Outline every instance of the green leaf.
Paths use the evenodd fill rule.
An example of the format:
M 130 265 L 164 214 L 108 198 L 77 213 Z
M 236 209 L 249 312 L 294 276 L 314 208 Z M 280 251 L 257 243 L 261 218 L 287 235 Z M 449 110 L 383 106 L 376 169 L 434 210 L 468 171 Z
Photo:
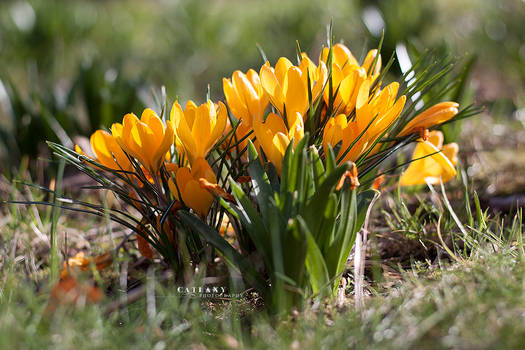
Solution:
M 292 168 L 291 163 L 292 165 L 293 149 L 293 145 L 291 142 L 286 149 L 282 164 L 281 177 L 280 193 L 284 193 L 284 192 L 288 191 L 289 187 L 292 187 L 289 185 L 290 177 L 291 177 L 289 173 L 290 172 Z
M 314 189 L 316 190 L 318 189 L 320 185 L 326 177 L 326 175 L 325 168 L 317 150 L 314 145 L 309 149 L 311 150 L 310 154 L 313 171 L 314 185 Z
M 316 192 L 308 201 L 308 203 L 301 212 L 301 216 L 303 217 L 314 236 L 321 229 L 322 221 L 322 215 L 318 215 L 324 212 L 326 206 L 330 195 L 334 190 L 336 185 L 342 176 L 349 168 L 349 163 L 343 163 L 329 174 L 319 187 Z
M 319 294 L 324 286 L 329 284 L 329 276 L 324 257 L 315 239 L 310 232 L 304 221 L 301 217 L 298 217 L 298 221 L 302 230 L 306 233 L 307 239 L 307 250 L 305 263 L 309 276 L 309 281 L 314 294 Z
M 233 195 L 236 199 L 239 205 L 231 207 L 236 213 L 261 255 L 265 261 L 266 264 L 271 264 L 272 254 L 271 244 L 268 239 L 269 235 L 266 223 L 261 218 L 259 214 L 253 206 L 251 202 L 237 183 L 232 180 L 230 182 Z
M 273 193 L 271 185 L 268 177 L 261 164 L 259 160 L 258 154 L 253 144 L 250 139 L 248 142 L 248 160 L 249 162 L 248 169 L 252 180 L 253 188 L 262 217 L 267 217 L 268 213 L 268 200 L 272 197 Z
M 227 262 L 232 266 L 241 272 L 249 286 L 255 288 L 263 296 L 268 296 L 269 290 L 268 286 L 260 274 L 256 272 L 251 263 L 241 255 L 217 232 L 197 217 L 194 215 L 180 210 L 177 215 L 180 219 L 195 230 L 221 253 Z

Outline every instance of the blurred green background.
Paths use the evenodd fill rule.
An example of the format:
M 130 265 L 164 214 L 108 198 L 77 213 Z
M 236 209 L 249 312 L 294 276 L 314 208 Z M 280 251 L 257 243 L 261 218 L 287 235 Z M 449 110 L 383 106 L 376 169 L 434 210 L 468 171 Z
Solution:
M 459 57 L 476 57 L 468 87 L 478 104 L 484 104 L 497 116 L 525 119 L 525 114 L 519 111 L 525 104 L 524 84 L 525 80 L 525 2 L 521 0 L 451 0 L 429 1 L 417 0 L 333 1 L 273 0 L 214 0 L 143 1 L 139 0 L 20 0 L 12 1 L 2 0 L 0 8 L 0 170 L 7 175 L 19 168 L 21 159 L 34 159 L 48 152 L 43 140 L 52 140 L 71 145 L 77 135 L 89 136 L 92 131 L 103 126 L 107 127 L 128 112 L 140 113 L 144 105 L 154 106 L 153 92 L 165 85 L 170 102 L 177 96 L 181 102 L 191 99 L 203 102 L 209 87 L 213 100 L 222 98 L 222 77 L 230 76 L 235 69 L 260 68 L 263 61 L 256 45 L 260 45 L 273 64 L 279 56 L 295 57 L 295 39 L 316 61 L 321 45 L 326 43 L 327 24 L 332 20 L 334 38 L 345 42 L 359 60 L 370 48 L 376 47 L 384 28 L 385 40 L 382 54 L 385 62 L 400 42 L 417 49 L 430 48 Z M 391 74 L 400 73 L 396 65 Z

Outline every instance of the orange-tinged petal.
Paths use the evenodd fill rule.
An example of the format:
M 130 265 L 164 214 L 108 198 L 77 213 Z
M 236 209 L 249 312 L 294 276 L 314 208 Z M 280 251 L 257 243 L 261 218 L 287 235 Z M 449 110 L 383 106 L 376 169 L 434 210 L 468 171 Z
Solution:
M 435 105 L 426 110 L 415 117 L 408 123 L 398 135 L 399 136 L 405 136 L 416 132 L 420 129 L 427 129 L 431 127 L 445 122 L 449 120 L 455 116 L 458 112 L 459 103 L 451 102 L 443 102 Z
M 137 151 L 138 157 L 140 162 L 145 166 L 148 171 L 152 172 L 156 172 L 154 165 L 154 155 L 160 141 L 156 137 L 152 130 L 145 124 L 139 121 L 132 130 L 132 135 L 137 135 L 140 143 L 140 147 Z
M 102 130 L 97 130 L 90 136 L 90 142 L 92 150 L 97 162 L 109 168 L 117 170 L 129 170 L 131 166 L 128 159 L 113 136 L 107 132 Z
M 126 141 L 129 137 L 130 128 L 124 130 L 124 125 L 119 123 L 114 123 L 111 128 L 112 134 L 113 137 L 119 147 L 114 147 L 118 149 L 114 153 L 119 164 L 119 166 L 126 170 L 131 170 L 132 166 L 128 158 L 124 152 L 125 151 L 129 156 L 137 158 L 135 151 L 131 147 L 131 145 L 128 145 Z
M 311 82 L 312 86 L 311 88 L 312 94 L 312 99 L 315 101 L 321 94 L 326 87 L 325 86 L 328 76 L 328 70 L 325 63 L 321 62 L 315 71 L 315 76 L 311 78 Z
M 292 114 L 298 112 L 302 115 L 304 115 L 308 107 L 308 97 L 307 86 L 303 80 L 301 75 L 301 71 L 297 67 L 293 67 L 288 71 L 287 78 L 285 84 L 285 107 L 287 115 Z
M 357 110 L 361 109 L 362 108 L 367 105 L 368 105 L 369 93 L 371 82 L 370 80 L 365 80 L 362 84 L 359 89 L 358 96 L 357 94 L 356 106 Z
M 189 100 L 186 104 L 184 111 L 185 119 L 190 129 L 192 129 L 196 116 L 198 106 L 191 100 Z
M 370 77 L 374 77 L 378 75 L 381 69 L 381 56 L 380 54 L 378 58 L 375 66 L 373 67 L 373 71 L 370 71 L 372 65 L 378 53 L 378 49 L 374 49 L 369 51 L 362 66 L 366 71 L 368 76 Z
M 112 137 L 110 134 L 102 130 L 97 130 L 91 135 L 90 140 L 91 147 L 93 152 L 96 157 L 97 161 L 101 164 L 107 167 L 112 169 L 116 169 L 117 167 L 112 155 L 112 153 L 108 146 L 108 141 L 106 136 Z
M 107 145 L 106 136 L 112 136 L 105 131 L 101 130 L 97 130 L 91 135 L 90 139 L 90 143 L 95 155 L 99 158 L 112 158 L 112 154 Z
M 338 93 L 335 100 L 335 106 L 339 108 L 339 112 L 344 113 L 348 109 L 349 105 L 352 101 L 351 98 L 354 92 L 355 85 L 355 81 L 352 76 L 348 76 L 342 80 L 339 86 Z
M 297 143 L 300 140 L 304 137 L 304 126 L 301 114 L 297 112 L 296 111 L 295 116 L 290 116 L 289 123 L 289 129 L 288 136 L 289 140 L 290 140 L 294 139 L 294 148 Z
M 274 134 L 273 142 L 275 149 L 279 154 L 279 155 L 284 156 L 284 154 L 288 146 L 290 141 L 288 137 L 284 134 L 279 132 L 275 136 Z M 282 163 L 282 158 L 281 161 Z
M 246 105 L 239 95 L 237 91 L 230 80 L 230 79 L 223 78 L 223 91 L 225 95 L 226 100 L 234 116 L 240 119 L 245 120 L 250 120 L 250 114 L 248 109 Z
M 164 136 L 154 155 L 155 164 L 154 165 L 157 170 L 160 168 L 164 159 L 169 152 L 170 149 L 173 144 L 174 140 L 174 128 L 172 122 L 168 121 L 164 132 Z
M 181 142 L 191 162 L 197 152 L 196 140 L 194 140 L 191 130 L 187 122 L 186 118 L 186 112 L 185 112 L 177 127 L 177 135 Z
M 179 191 L 181 195 L 182 194 L 184 193 L 183 191 L 185 187 L 190 181 L 194 180 L 192 176 L 191 175 L 190 169 L 186 167 L 181 167 L 176 171 L 176 175 L 175 179 L 176 183 L 172 181 L 173 182 L 169 183 L 170 190 L 175 197 L 179 200 L 181 200 L 179 196 Z M 184 200 L 183 196 L 182 200 Z
M 216 110 L 215 121 L 214 126 L 211 132 L 209 147 L 210 149 L 219 141 L 223 134 L 226 127 L 228 120 L 228 114 L 226 106 L 220 101 Z
M 215 198 L 206 190 L 201 188 L 198 180 L 192 180 L 186 185 L 182 194 L 184 199 L 184 202 L 191 208 L 200 216 L 203 218 L 206 216 Z
M 308 72 L 311 76 L 313 75 L 317 68 L 317 67 L 309 58 L 307 54 L 303 52 L 302 54 L 301 52 L 301 60 L 299 65 L 299 69 L 303 72 L 303 74 Z
M 192 164 L 191 173 L 192 177 L 195 179 L 204 178 L 211 183 L 217 183 L 217 180 L 215 175 L 212 169 L 207 161 L 203 158 L 199 158 L 195 160 L 194 164 Z
M 262 87 L 261 82 L 259 76 L 255 70 L 251 69 L 250 68 L 246 74 L 247 79 L 248 79 L 251 83 L 256 92 L 259 97 L 264 97 L 262 96 L 266 95 Z
M 249 111 L 249 115 L 254 115 L 257 111 L 257 107 L 259 98 L 256 92 L 251 83 L 248 79 L 243 73 L 239 71 L 235 71 L 232 77 L 234 86 L 243 100 L 245 105 L 247 106 Z
M 335 117 L 330 119 L 327 124 L 323 136 L 323 146 L 325 153 L 328 152 L 328 146 L 335 147 L 338 143 L 342 141 L 342 144 L 339 152 L 336 156 L 343 153 L 353 140 L 348 137 L 349 134 L 347 129 L 352 127 L 348 124 L 346 115 L 340 114 Z
M 276 134 L 277 132 L 286 133 L 287 131 L 285 124 L 282 118 L 281 117 L 274 113 L 270 113 L 267 117 L 263 125 L 264 125 L 265 129 L 270 131 L 272 134 Z
M 270 160 L 275 167 L 279 175 L 282 170 L 282 163 L 284 156 L 286 150 L 288 146 L 290 141 L 285 134 L 279 132 L 279 133 L 275 134 L 272 140 L 272 147 L 268 152 L 264 152 L 269 156 Z
M 155 136 L 161 140 L 164 135 L 164 125 L 162 121 L 154 111 L 148 108 L 144 110 L 141 116 L 141 122 L 145 123 L 152 131 Z
M 263 88 L 267 93 L 272 104 L 280 113 L 283 113 L 284 107 L 284 100 L 283 89 L 276 76 L 272 68 L 267 65 L 263 65 L 261 68 L 260 75 L 261 83 Z M 284 77 L 283 80 L 284 83 Z
M 385 131 L 391 124 L 395 122 L 401 113 L 404 107 L 406 100 L 406 96 L 402 95 L 395 103 L 382 117 L 378 119 L 374 131 L 377 136 Z
M 339 43 L 333 46 L 333 54 L 334 60 L 337 65 L 342 68 L 345 66 L 350 65 L 358 65 L 357 61 L 349 49 L 344 45 Z
M 140 157 L 141 142 L 140 138 L 136 129 L 136 123 L 140 122 L 134 114 L 130 113 L 125 115 L 123 120 L 120 137 L 115 137 L 117 141 L 122 148 L 130 155 L 135 158 L 139 159 Z
M 184 120 L 185 118 L 184 112 L 183 112 L 182 108 L 178 102 L 179 101 L 175 101 L 172 106 L 172 108 L 170 112 L 170 119 L 174 124 L 175 128 L 177 128 L 181 120 Z
M 186 205 L 193 209 L 196 213 L 202 217 L 206 216 L 214 200 L 213 196 L 205 189 L 201 188 L 199 181 L 200 177 L 212 184 L 216 184 L 216 178 L 211 168 L 204 158 L 197 158 L 192 166 L 191 172 L 187 167 L 177 169 L 176 182 L 182 196 L 182 199 Z M 171 191 L 178 198 L 177 188 L 174 183 L 170 178 L 169 186 Z
M 193 155 L 196 157 L 204 157 L 207 150 L 206 149 L 209 142 L 211 130 L 211 125 L 210 106 L 207 104 L 203 104 L 198 107 L 195 121 L 192 130 L 192 135 L 194 139 L 198 149 L 197 154 Z
M 285 78 L 289 70 L 293 65 L 287 58 L 283 57 L 281 57 L 278 61 L 275 66 L 275 76 L 279 84 L 282 86 L 284 85 Z
M 345 114 L 350 114 L 352 111 L 357 105 L 357 100 L 361 85 L 367 80 L 366 77 L 366 72 L 364 68 L 360 67 L 359 68 L 352 70 L 352 77 L 355 81 L 354 85 L 353 94 L 351 98 L 349 103 L 346 108 Z

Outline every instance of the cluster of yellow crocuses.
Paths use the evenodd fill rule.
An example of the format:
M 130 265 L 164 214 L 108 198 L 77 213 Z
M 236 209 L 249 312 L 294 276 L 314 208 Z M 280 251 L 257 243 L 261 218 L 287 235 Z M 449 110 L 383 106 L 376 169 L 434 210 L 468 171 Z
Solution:
M 325 109 L 321 115 L 324 119 L 320 132 L 323 149 L 341 144 L 336 155 L 339 161 L 355 161 L 368 151 L 374 151 L 378 140 L 398 120 L 406 101 L 406 96 L 398 96 L 399 84 L 395 82 L 383 87 L 378 80 L 381 69 L 381 59 L 376 49 L 370 51 L 361 65 L 346 46 L 337 43 L 331 51 L 327 48 L 322 50 L 317 65 L 303 52 L 298 66 L 282 56 L 273 67 L 267 61 L 258 73 L 250 68 L 246 74 L 236 70 L 230 78 L 223 78 L 223 89 L 227 105 L 236 124 L 232 126 L 225 103 L 208 101 L 199 106 L 190 100 L 183 109 L 178 102 L 174 103 L 168 120 L 164 122 L 152 109 L 146 109 L 139 119 L 133 114 L 125 115 L 122 122 L 113 124 L 110 132 L 98 130 L 91 137 L 91 148 L 97 162 L 112 170 L 134 171 L 130 157 L 135 159 L 154 183 L 163 163 L 170 174 L 169 187 L 174 197 L 180 199 L 202 217 L 206 216 L 214 198 L 199 180 L 203 179 L 212 184 L 217 184 L 216 175 L 206 160 L 209 153 L 235 126 L 235 136 L 239 142 L 238 149 L 245 148 L 248 138 L 253 140 L 259 152 L 281 172 L 285 152 L 292 140 L 295 144 L 305 136 L 305 125 L 312 116 L 311 109 L 322 99 Z M 431 156 L 413 164 L 402 177 L 401 184 L 410 185 L 442 177 L 445 182 L 456 173 L 454 168 L 457 146 L 442 145 L 442 134 L 432 133 L 416 146 L 415 157 Z M 455 102 L 443 102 L 432 107 L 415 117 L 393 138 L 421 132 L 432 126 L 447 121 L 459 112 Z M 177 164 L 171 163 L 175 152 L 177 156 Z

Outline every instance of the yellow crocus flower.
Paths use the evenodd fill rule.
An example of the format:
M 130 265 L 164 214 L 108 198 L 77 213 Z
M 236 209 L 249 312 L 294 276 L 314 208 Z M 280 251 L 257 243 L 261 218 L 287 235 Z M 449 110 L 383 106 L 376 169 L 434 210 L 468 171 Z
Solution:
M 349 49 L 344 45 L 339 43 L 334 45 L 332 49 L 332 65 L 337 67 L 342 70 L 346 75 L 352 66 L 359 66 L 358 62 L 353 55 Z M 321 52 L 320 61 L 327 62 L 329 53 L 329 48 L 325 47 Z
M 431 107 L 419 114 L 415 117 L 409 122 L 407 124 L 398 135 L 400 137 L 408 135 L 413 133 L 418 132 L 423 129 L 427 129 L 431 127 L 445 122 L 449 120 L 455 116 L 458 112 L 459 103 L 453 102 L 441 102 Z
M 366 70 L 358 66 L 354 65 L 346 68 L 347 72 L 345 74 L 342 69 L 337 66 L 332 67 L 331 85 L 332 83 L 332 94 L 334 94 L 333 107 L 339 113 L 343 113 L 347 115 L 351 114 L 355 107 L 356 102 L 359 89 L 362 84 L 366 79 Z M 330 90 L 327 86 L 324 91 L 323 97 L 327 105 L 330 100 Z
M 198 106 L 191 100 L 186 104 L 184 112 L 177 100 L 173 105 L 171 112 L 171 118 L 175 125 L 177 137 L 182 144 L 191 164 L 198 158 L 205 158 L 208 153 L 222 136 L 228 119 L 226 106 L 221 102 L 217 105 L 210 101 Z
M 264 90 L 258 75 L 252 68 L 245 74 L 237 70 L 233 74 L 231 79 L 223 78 L 223 89 L 227 103 L 234 116 L 241 120 L 246 124 L 253 125 L 252 118 L 261 119 L 269 103 L 268 95 Z
M 366 70 L 368 77 L 370 77 L 373 82 L 379 75 L 381 70 L 382 63 L 381 56 L 382 55 L 378 55 L 376 64 L 373 68 L 373 71 L 371 67 L 378 54 L 378 49 L 374 49 L 369 51 L 363 63 L 362 67 Z
M 340 114 L 328 121 L 323 134 L 323 146 L 326 152 L 329 143 L 333 148 L 340 142 L 342 142 L 339 152 L 336 156 L 340 157 L 347 151 L 348 147 L 354 143 L 352 147 L 343 157 L 342 161 L 356 161 L 364 152 L 368 150 L 381 135 L 399 116 L 405 104 L 406 97 L 402 96 L 396 100 L 399 84 L 395 83 L 390 84 L 382 90 L 377 92 L 370 98 L 369 93 L 371 81 L 367 79 L 360 87 L 356 102 L 355 117 L 352 121 L 348 121 L 346 115 Z M 360 139 L 353 143 L 358 138 Z
M 286 115 L 294 115 L 298 112 L 304 119 L 309 106 L 308 87 L 308 80 L 310 80 L 310 87 L 312 94 L 312 100 L 314 101 L 319 97 L 323 90 L 327 77 L 327 69 L 326 64 L 322 61 L 317 67 L 304 53 L 299 66 L 294 66 L 286 57 L 281 57 L 274 68 L 270 66 L 268 62 L 260 68 L 260 77 L 263 88 L 268 94 L 272 104 L 279 112 L 283 117 L 286 110 Z
M 352 72 L 354 66 L 360 66 L 358 62 L 348 48 L 343 44 L 334 44 L 332 51 L 332 66 L 336 66 L 343 72 L 345 76 Z M 382 63 L 381 59 L 381 55 L 377 58 L 377 62 L 373 70 L 369 72 L 370 68 L 374 61 L 378 53 L 377 48 L 369 51 L 361 67 L 364 69 L 368 77 L 377 77 L 380 72 Z M 329 48 L 325 47 L 321 52 L 319 60 L 323 62 L 327 63 L 329 52 Z
M 178 168 L 175 173 L 175 178 L 176 184 L 171 177 L 168 183 L 171 192 L 178 200 L 182 199 L 179 196 L 179 191 L 183 201 L 186 205 L 194 210 L 200 217 L 205 218 L 213 202 L 214 198 L 212 194 L 207 190 L 202 188 L 199 182 L 199 178 L 204 178 L 209 182 L 214 184 L 218 183 L 216 177 L 208 162 L 203 158 L 197 158 L 192 163 L 191 168 L 185 167 Z
M 377 50 L 372 50 L 368 53 L 362 66 L 360 66 L 348 48 L 342 44 L 335 44 L 332 49 L 332 72 L 331 76 L 332 94 L 335 94 L 333 104 L 334 109 L 339 113 L 350 115 L 354 109 L 356 105 L 357 96 L 361 86 L 366 80 L 374 81 L 379 75 L 381 67 L 381 56 L 379 56 L 374 70 L 369 72 L 369 70 L 377 54 Z M 324 48 L 321 53 L 319 61 L 327 63 L 329 52 L 329 48 Z M 325 88 L 323 96 L 326 103 L 328 104 L 330 100 L 330 88 Z
M 419 159 L 410 163 L 409 168 L 401 175 L 400 182 L 400 186 L 408 186 L 428 183 L 433 184 L 437 184 L 441 181 L 446 182 L 455 177 L 456 173 L 455 166 L 457 162 L 458 145 L 454 143 L 443 145 L 443 133 L 439 131 L 431 131 L 426 141 L 420 139 L 415 148 L 412 159 Z
M 282 169 L 282 162 L 287 148 L 292 139 L 294 139 L 294 144 L 304 137 L 304 126 L 302 116 L 298 111 L 294 114 L 288 115 L 288 122 L 289 128 L 287 128 L 282 118 L 274 113 L 270 113 L 264 122 L 256 122 L 254 125 L 254 129 L 255 135 L 267 158 L 275 167 L 278 173 L 280 174 Z
M 132 113 L 125 115 L 122 124 L 118 123 L 114 123 L 111 128 L 112 133 L 114 137 L 123 150 L 131 156 L 135 158 L 152 174 L 156 173 L 161 166 L 167 153 L 173 144 L 174 140 L 174 127 L 172 121 L 168 121 L 166 126 L 153 110 L 146 108 L 139 119 Z
M 115 170 L 123 170 L 128 171 L 132 170 L 132 166 L 128 158 L 112 135 L 104 130 L 97 130 L 90 136 L 90 141 L 92 152 L 96 158 L 94 160 L 106 167 Z M 87 156 L 78 145 L 75 145 L 75 151 L 80 154 Z

